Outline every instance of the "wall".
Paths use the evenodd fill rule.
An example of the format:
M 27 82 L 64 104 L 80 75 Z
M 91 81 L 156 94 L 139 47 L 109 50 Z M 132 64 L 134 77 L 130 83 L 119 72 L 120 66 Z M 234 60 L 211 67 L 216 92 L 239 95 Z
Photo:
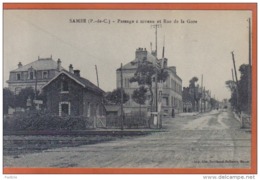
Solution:
M 92 115 L 91 116 L 95 115 L 97 111 L 101 113 L 97 113 L 98 114 L 102 115 L 102 111 L 104 114 L 104 108 L 102 104 L 102 95 L 98 95 L 93 92 L 88 90 L 77 83 L 73 80 L 69 78 L 65 75 L 61 75 L 47 86 L 44 91 L 47 93 L 47 107 L 49 111 L 53 114 L 59 115 L 59 103 L 62 102 L 70 102 L 70 108 L 71 116 L 77 116 L 81 115 L 86 116 Z M 67 81 L 69 86 L 69 90 L 67 94 L 66 92 L 61 92 L 61 90 L 62 76 L 64 79 L 64 81 Z M 90 114 L 88 113 L 89 111 L 89 103 L 90 105 Z M 97 105 L 100 105 L 98 106 L 99 110 L 97 110 Z
M 46 93 L 47 97 L 47 107 L 49 111 L 53 114 L 59 115 L 59 103 L 62 102 L 70 102 L 71 111 L 70 109 L 71 114 L 69 115 L 75 116 L 82 115 L 83 113 L 83 98 L 82 98 L 84 94 L 83 87 L 64 75 L 63 76 L 65 81 L 67 81 L 69 85 L 69 89 L 68 93 L 62 92 L 61 91 L 61 85 L 62 81 L 61 76 L 60 76 L 52 82 L 44 89 Z
M 10 72 L 9 79 L 7 82 L 8 84 L 9 89 L 14 92 L 19 88 L 21 89 L 22 88 L 31 87 L 35 88 L 36 79 L 28 79 L 28 71 L 23 71 L 21 72 Z M 56 76 L 59 72 L 56 70 L 44 70 L 44 71 L 48 71 L 49 75 L 47 79 L 43 79 L 42 76 L 43 71 L 38 71 L 37 72 L 37 89 L 40 90 L 42 86 L 48 82 L 51 79 Z M 21 79 L 19 80 L 17 80 L 16 75 L 18 73 L 22 74 L 21 75 Z

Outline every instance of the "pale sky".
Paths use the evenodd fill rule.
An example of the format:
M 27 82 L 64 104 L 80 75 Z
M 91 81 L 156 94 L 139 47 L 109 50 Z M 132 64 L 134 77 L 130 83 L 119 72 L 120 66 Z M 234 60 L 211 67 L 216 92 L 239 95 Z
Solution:
M 150 42 L 153 42 L 153 49 L 155 49 L 155 30 L 150 26 L 154 23 L 139 23 L 143 20 L 157 21 L 162 20 L 161 26 L 158 30 L 158 58 L 161 58 L 163 39 L 165 35 L 165 57 L 168 57 L 168 66 L 176 66 L 178 75 L 182 80 L 183 87 L 188 86 L 190 78 L 197 76 L 201 84 L 201 76 L 203 73 L 203 83 L 206 87 L 214 96 L 220 100 L 230 97 L 230 92 L 225 86 L 225 81 L 232 79 L 231 72 L 231 68 L 233 68 L 231 51 L 234 51 L 235 55 L 237 70 L 241 64 L 248 63 L 248 24 L 247 19 L 252 16 L 250 11 L 242 11 L 234 10 L 232 11 L 166 10 L 63 10 L 4 10 L 4 81 L 8 80 L 9 76 L 9 71 L 17 68 L 17 64 L 21 61 L 23 65 L 38 59 L 38 56 L 45 58 L 52 56 L 54 60 L 61 59 L 63 67 L 68 69 L 69 64 L 73 64 L 74 69 L 80 69 L 81 75 L 96 84 L 96 79 L 95 64 L 98 67 L 100 87 L 105 91 L 110 91 L 116 88 L 116 70 L 120 65 L 120 63 L 126 64 L 135 58 L 135 50 L 140 47 L 145 48 L 150 51 Z M 70 23 L 70 19 L 77 19 L 75 18 L 86 19 L 87 23 Z M 110 20 L 110 24 L 102 22 L 100 23 L 88 23 L 89 19 L 98 20 Z M 138 23 L 118 23 L 119 18 L 121 20 L 138 20 Z M 172 21 L 171 23 L 164 23 L 163 18 Z M 194 20 L 198 23 L 187 23 L 187 20 Z M 179 23 L 173 23 L 175 19 Z M 181 23 L 181 19 L 186 23 Z M 8 86 L 5 82 L 3 86 Z

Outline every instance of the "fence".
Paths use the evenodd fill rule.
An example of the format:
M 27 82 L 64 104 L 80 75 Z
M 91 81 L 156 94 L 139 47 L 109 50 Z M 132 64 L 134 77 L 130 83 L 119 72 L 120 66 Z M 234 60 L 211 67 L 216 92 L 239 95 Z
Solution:
M 62 117 L 55 115 L 48 114 L 40 112 L 26 112 L 10 116 L 6 116 L 3 123 L 4 127 L 4 131 L 8 131 L 39 130 L 83 130 L 99 128 L 121 128 L 122 124 L 124 128 L 148 128 L 148 118 L 143 114 L 125 114 L 123 124 L 121 116 L 114 115 L 86 117 L 87 116 L 68 116 Z
M 143 114 L 140 115 L 136 114 L 126 114 L 123 119 L 123 123 L 122 121 L 122 117 L 120 116 L 114 115 L 110 115 L 106 116 L 106 122 L 107 128 L 121 128 L 123 124 L 123 128 L 130 128 L 128 129 L 135 128 L 147 128 L 149 126 L 148 123 L 148 117 L 147 117 Z

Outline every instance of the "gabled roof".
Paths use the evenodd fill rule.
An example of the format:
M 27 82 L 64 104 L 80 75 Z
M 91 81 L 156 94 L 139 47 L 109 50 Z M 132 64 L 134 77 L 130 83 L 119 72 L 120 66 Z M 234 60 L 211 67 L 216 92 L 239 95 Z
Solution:
M 53 78 L 47 83 L 43 86 L 41 87 L 44 88 L 47 86 L 53 81 L 58 78 L 61 74 L 65 74 L 66 75 L 80 85 L 84 88 L 88 89 L 95 92 L 102 93 L 102 94 L 105 93 L 104 91 L 88 80 L 82 77 L 80 77 L 64 69 L 58 74 L 58 75 Z
M 138 59 L 135 59 L 130 62 L 124 65 L 123 65 L 122 69 L 124 70 L 125 69 L 131 70 L 129 69 L 136 69 L 138 64 Z M 154 64 L 155 64 L 156 60 L 156 57 L 151 54 L 152 53 L 147 52 L 147 58 L 146 60 Z M 120 68 L 116 69 L 119 70 L 120 70 Z
M 51 58 L 46 58 L 42 59 L 39 59 L 23 66 L 14 70 L 10 71 L 13 72 L 28 71 L 28 69 L 32 67 L 33 69 L 38 70 L 46 70 L 57 69 L 57 62 L 55 61 Z

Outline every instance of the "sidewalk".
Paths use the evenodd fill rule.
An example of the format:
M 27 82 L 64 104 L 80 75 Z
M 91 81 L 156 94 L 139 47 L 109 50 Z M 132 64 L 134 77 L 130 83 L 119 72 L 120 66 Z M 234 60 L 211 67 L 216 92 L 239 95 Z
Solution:
M 33 131 L 6 131 L 4 132 L 4 136 L 17 135 L 54 135 L 52 136 L 61 135 L 66 135 L 79 136 L 98 135 L 104 136 L 108 135 L 113 136 L 127 136 L 144 135 L 156 132 L 162 132 L 166 130 L 158 129 L 123 129 L 125 130 L 117 129 L 104 129 L 98 128 L 96 129 L 83 130 L 65 131 L 66 130 L 58 131 L 49 131 L 45 130 Z

